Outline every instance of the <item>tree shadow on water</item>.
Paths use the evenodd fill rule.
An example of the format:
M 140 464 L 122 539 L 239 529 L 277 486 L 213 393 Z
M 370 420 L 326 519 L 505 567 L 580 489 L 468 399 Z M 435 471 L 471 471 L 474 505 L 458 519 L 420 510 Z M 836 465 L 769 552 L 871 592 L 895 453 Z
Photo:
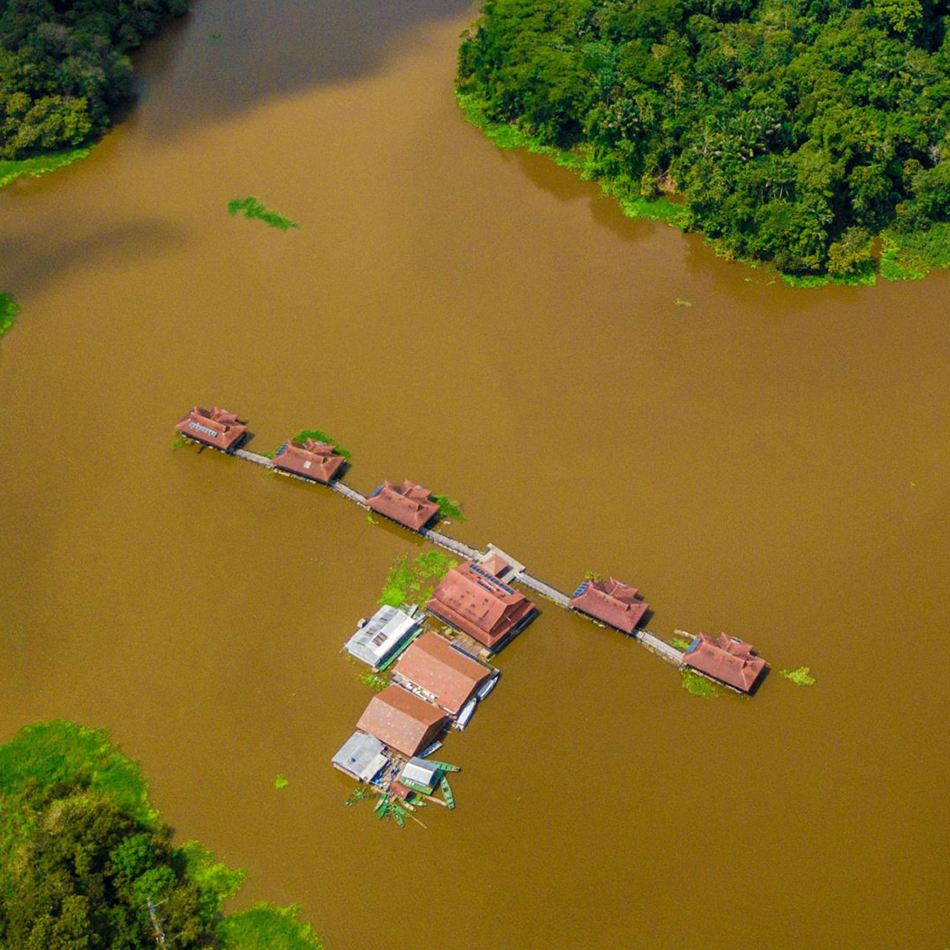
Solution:
M 374 72 L 383 62 L 387 45 L 406 32 L 427 22 L 461 17 L 472 8 L 471 0 L 298 0 L 272 0 L 271 4 L 252 0 L 193 0 L 191 13 L 182 20 L 166 24 L 160 37 L 149 42 L 136 57 L 137 88 L 134 106 L 148 103 L 147 117 L 143 115 L 142 130 L 151 136 L 168 137 L 203 122 L 222 118 L 278 96 L 300 92 L 318 85 L 349 81 Z

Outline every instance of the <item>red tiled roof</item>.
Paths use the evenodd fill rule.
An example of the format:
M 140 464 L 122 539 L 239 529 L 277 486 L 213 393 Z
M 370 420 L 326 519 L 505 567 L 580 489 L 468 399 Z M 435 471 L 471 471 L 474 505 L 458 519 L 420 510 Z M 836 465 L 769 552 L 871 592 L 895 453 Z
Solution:
M 613 578 L 609 578 L 605 581 L 589 581 L 581 594 L 571 598 L 570 606 L 629 634 L 633 633 L 648 609 L 648 605 L 637 598 L 637 590 Z
M 274 464 L 277 468 L 297 474 L 309 479 L 329 483 L 345 461 L 344 457 L 338 454 L 332 446 L 309 438 L 302 442 L 289 442 L 273 457 Z
M 422 486 L 407 480 L 398 485 L 386 480 L 377 492 L 367 500 L 367 505 L 372 509 L 416 531 L 421 530 L 436 516 L 439 510 L 438 504 L 431 499 L 431 492 Z
M 490 676 L 492 671 L 481 664 L 457 651 L 442 636 L 430 631 L 419 638 L 407 649 L 395 666 L 394 672 L 409 682 L 434 696 L 434 701 L 442 708 L 453 714 L 457 714 L 482 682 Z
M 722 632 L 716 639 L 700 632 L 697 638 L 698 642 L 687 651 L 684 657 L 685 664 L 743 692 L 749 692 L 753 687 L 766 666 L 765 661 L 756 655 L 751 645 Z
M 248 427 L 238 421 L 237 416 L 216 406 L 211 410 L 195 407 L 174 427 L 179 431 L 194 439 L 227 451 L 245 435 Z
M 431 705 L 399 686 L 390 685 L 373 697 L 358 722 L 357 728 L 374 736 L 388 746 L 409 757 L 416 755 L 440 731 L 448 720 L 443 711 Z
M 427 608 L 451 625 L 491 648 L 508 635 L 535 610 L 535 605 L 521 593 L 505 584 L 473 562 L 468 561 L 450 570 L 427 604 Z

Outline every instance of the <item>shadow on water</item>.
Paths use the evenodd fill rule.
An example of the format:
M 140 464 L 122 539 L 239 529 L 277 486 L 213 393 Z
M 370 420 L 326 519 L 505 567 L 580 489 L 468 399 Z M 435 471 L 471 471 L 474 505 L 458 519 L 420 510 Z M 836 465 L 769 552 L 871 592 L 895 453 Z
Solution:
M 471 8 L 471 0 L 350 0 L 345 5 L 328 0 L 280 0 L 267 4 L 243 0 L 199 0 L 185 19 L 168 24 L 159 38 L 150 42 L 136 57 L 137 107 L 148 101 L 147 116 L 143 115 L 142 130 L 150 136 L 168 137 L 203 122 L 223 118 L 274 97 L 299 92 L 317 85 L 346 82 L 378 70 L 388 44 L 406 31 L 429 21 L 460 17 Z
M 118 225 L 87 230 L 73 237 L 57 239 L 44 230 L 33 233 L 15 233 L 0 240 L 0 257 L 5 261 L 4 284 L 14 289 L 27 288 L 33 293 L 68 269 L 93 267 L 104 262 L 116 267 L 143 257 L 153 258 L 157 251 L 181 246 L 185 240 L 182 230 L 160 221 L 146 221 L 141 223 Z

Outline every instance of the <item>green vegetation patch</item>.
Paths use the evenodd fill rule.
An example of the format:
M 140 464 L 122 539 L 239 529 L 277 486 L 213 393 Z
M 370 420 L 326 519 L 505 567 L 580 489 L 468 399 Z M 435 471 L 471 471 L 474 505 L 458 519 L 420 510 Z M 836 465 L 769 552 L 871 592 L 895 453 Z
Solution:
M 501 147 L 524 147 L 547 155 L 597 182 L 633 216 L 660 216 L 687 229 L 702 230 L 721 256 L 751 263 L 770 262 L 798 286 L 916 278 L 931 268 L 950 266 L 950 48 L 943 6 L 908 0 L 776 4 L 773 0 L 577 0 L 540 4 L 535 0 L 486 0 L 481 17 L 463 37 L 458 56 L 457 93 L 465 114 Z M 884 238 L 884 256 L 875 260 L 875 240 Z
M 69 722 L 59 720 L 34 724 L 23 728 L 17 736 L 0 747 L 0 796 L 17 796 L 35 787 L 75 786 L 109 797 L 126 813 L 150 827 L 155 825 L 158 817 L 148 802 L 148 785 L 137 764 L 119 752 L 105 731 L 83 727 Z
M 229 915 L 221 923 L 218 929 L 218 950 L 323 950 L 324 945 L 311 926 L 300 919 L 300 909 L 294 906 L 276 907 L 260 903 L 243 912 Z
M 300 228 L 299 224 L 285 217 L 276 211 L 270 210 L 257 198 L 252 195 L 244 198 L 234 199 L 228 203 L 228 211 L 232 216 L 240 214 L 249 219 L 261 220 L 269 226 L 284 231 L 293 228 Z
M 0 188 L 4 187 L 22 177 L 31 177 L 36 178 L 84 158 L 90 154 L 93 146 L 82 147 L 62 150 L 51 152 L 30 158 L 6 160 L 0 160 Z
M 685 652 L 692 644 L 692 639 L 680 636 L 672 636 L 670 643 L 677 649 Z
M 430 598 L 434 590 L 448 571 L 458 563 L 448 555 L 438 551 L 427 551 L 413 559 L 405 555 L 396 559 L 389 572 L 381 595 L 377 603 L 381 606 L 399 607 L 405 604 L 421 604 Z
M 816 680 L 810 674 L 810 668 L 803 666 L 791 671 L 784 669 L 779 674 L 800 686 L 811 686 L 815 684 Z
M 434 500 L 438 503 L 440 517 L 444 519 L 451 519 L 461 523 L 465 521 L 465 516 L 461 508 L 460 503 L 443 494 L 433 496 Z
M 12 293 L 0 293 L 0 336 L 2 336 L 12 328 L 20 312 L 20 308 Z
M 366 685 L 376 691 L 381 691 L 389 686 L 391 682 L 390 678 L 387 674 L 373 671 L 360 673 L 360 680 Z
M 303 442 L 309 439 L 331 445 L 337 453 L 347 460 L 351 460 L 351 453 L 345 449 L 335 440 L 322 430 L 318 429 L 314 430 L 310 430 L 302 429 L 290 441 Z
M 713 699 L 718 698 L 723 694 L 723 689 L 708 679 L 688 669 L 681 670 L 683 688 L 692 695 L 705 699 Z
M 282 774 L 278 774 L 275 778 L 273 783 L 275 790 L 281 790 L 289 785 L 289 780 Z

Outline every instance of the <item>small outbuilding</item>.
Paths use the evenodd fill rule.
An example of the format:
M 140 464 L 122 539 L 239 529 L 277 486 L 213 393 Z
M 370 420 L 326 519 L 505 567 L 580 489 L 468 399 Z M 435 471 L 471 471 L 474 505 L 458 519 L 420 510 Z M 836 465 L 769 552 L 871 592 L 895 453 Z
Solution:
M 400 781 L 410 789 L 419 790 L 430 793 L 438 782 L 442 774 L 440 768 L 424 759 L 417 757 L 412 757 L 405 766 L 400 776 Z
M 499 556 L 492 560 L 490 570 L 470 560 L 450 569 L 426 605 L 427 610 L 449 625 L 467 634 L 493 651 L 498 650 L 524 628 L 537 613 L 536 606 L 521 593 L 500 579 L 497 574 L 504 571 L 507 565 Z
M 756 655 L 751 645 L 735 637 L 722 633 L 716 639 L 700 632 L 685 653 L 683 661 L 685 665 L 740 692 L 747 693 L 754 691 L 766 668 L 766 662 Z
M 279 469 L 313 481 L 327 484 L 334 478 L 345 463 L 345 458 L 337 452 L 334 446 L 308 438 L 303 442 L 290 441 L 281 446 L 275 454 L 273 460 L 274 466 Z
M 604 581 L 598 580 L 586 581 L 579 586 L 570 600 L 569 606 L 629 635 L 633 635 L 649 608 L 648 604 L 639 599 L 637 589 L 629 586 L 611 577 Z
M 390 606 L 382 606 L 369 620 L 364 622 L 345 644 L 345 648 L 350 655 L 377 670 L 384 666 L 404 646 L 406 642 L 419 628 L 419 622 L 404 610 Z
M 413 757 L 442 733 L 448 723 L 448 718 L 442 710 L 426 702 L 398 685 L 390 685 L 373 697 L 357 724 L 358 729 L 375 737 L 387 746 L 407 757 Z
M 192 439 L 228 452 L 235 450 L 247 435 L 246 423 L 237 419 L 236 415 L 217 407 L 210 410 L 195 406 L 176 426 L 176 430 Z
M 337 768 L 360 781 L 368 783 L 372 782 L 389 763 L 382 743 L 376 737 L 360 732 L 355 732 L 344 744 L 332 759 L 332 764 Z
M 431 631 L 425 633 L 412 643 L 399 659 L 393 670 L 394 679 L 421 694 L 427 699 L 451 715 L 456 716 L 486 681 L 499 675 L 498 671 L 459 651 L 441 636 Z
M 430 490 L 408 480 L 399 485 L 386 480 L 367 500 L 368 507 L 380 514 L 415 531 L 421 531 L 435 519 L 439 512 L 439 504 L 432 499 Z

